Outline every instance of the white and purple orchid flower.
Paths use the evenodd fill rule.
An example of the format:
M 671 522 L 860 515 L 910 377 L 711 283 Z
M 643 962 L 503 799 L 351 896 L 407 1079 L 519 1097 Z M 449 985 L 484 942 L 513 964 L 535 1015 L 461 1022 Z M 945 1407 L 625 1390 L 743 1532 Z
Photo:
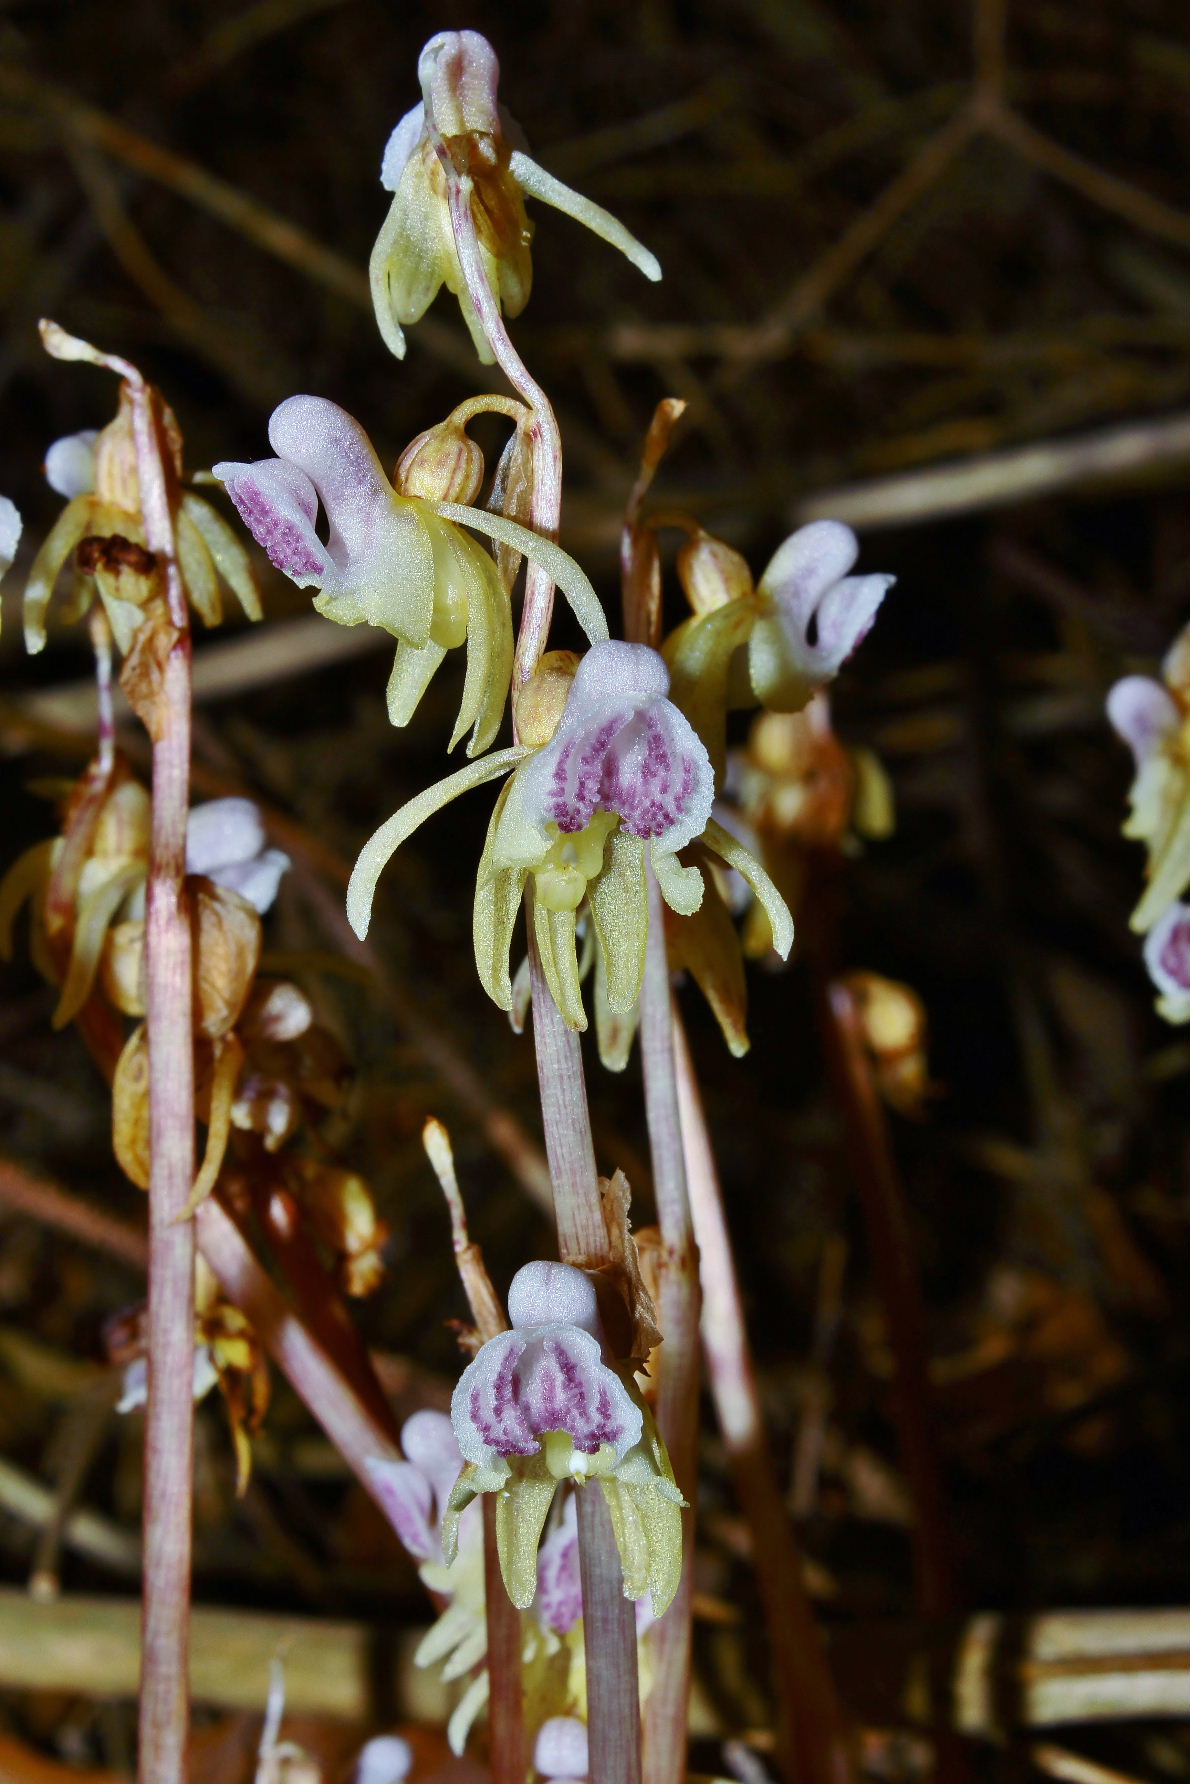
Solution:
M 644 1412 L 618 1375 L 602 1361 L 595 1293 L 589 1278 L 569 1265 L 542 1263 L 527 1264 L 515 1277 L 509 1296 L 510 1329 L 485 1343 L 458 1383 L 452 1400 L 451 1419 L 463 1459 L 486 1471 L 500 1461 L 542 1454 L 553 1479 L 583 1479 L 613 1470 L 642 1436 Z
M 687 719 L 668 698 L 669 677 L 662 657 L 647 646 L 610 641 L 594 644 L 580 661 L 554 735 L 535 749 L 519 747 L 495 753 L 430 788 L 395 814 L 364 846 L 349 884 L 347 910 L 357 935 L 367 934 L 377 878 L 394 851 L 425 819 L 464 791 L 512 770 L 494 809 L 478 871 L 474 916 L 474 944 L 481 983 L 501 1008 L 513 1008 L 509 955 L 513 931 L 527 882 L 533 878 L 532 920 L 547 982 L 568 1024 L 585 1028 L 576 940 L 580 908 L 589 915 L 612 1009 L 626 1012 L 639 995 L 648 929 L 648 873 L 651 869 L 670 908 L 687 915 L 698 908 L 704 892 L 700 869 L 680 861 L 678 852 L 699 841 L 743 874 L 771 916 L 777 949 L 787 955 L 793 932 L 787 909 L 756 859 L 711 817 L 715 783 L 706 749 Z
M 274 563 L 299 587 L 315 587 L 314 608 L 340 625 L 378 625 L 399 641 L 387 697 L 392 724 L 407 725 L 447 650 L 467 642 L 467 668 L 459 713 L 450 748 L 470 729 L 469 755 L 488 747 L 499 727 L 509 686 L 513 652 L 509 595 L 491 556 L 456 523 L 463 522 L 539 561 L 557 581 L 590 638 L 606 637 L 606 623 L 592 586 L 576 564 L 557 546 L 516 523 L 486 511 L 399 494 L 388 478 L 363 427 L 338 405 L 313 395 L 296 395 L 281 403 L 270 418 L 269 439 L 277 457 L 251 463 L 224 461 L 213 467 L 250 531 Z M 326 540 L 317 531 L 320 504 L 326 518 Z
M 559 1485 L 598 1482 L 607 1501 L 622 1562 L 625 1595 L 636 1600 L 649 1590 L 654 1614 L 660 1617 L 676 1592 L 682 1562 L 681 1497 L 652 1419 L 631 1378 L 604 1362 L 595 1294 L 590 1279 L 571 1265 L 539 1262 L 524 1266 L 513 1280 L 507 1301 L 512 1329 L 487 1341 L 461 1376 L 452 1400 L 452 1423 L 465 1464 L 452 1493 L 443 1531 L 445 1554 L 453 1554 L 459 1517 L 482 1492 L 497 1493 L 497 1544 L 505 1585 L 515 1605 L 528 1608 L 539 1588 L 539 1539 Z
M 524 152 L 522 132 L 498 104 L 499 63 L 489 42 L 476 31 L 440 32 L 424 46 L 417 64 L 423 99 L 401 118 L 389 138 L 382 160 L 381 184 L 395 196 L 370 258 L 370 281 L 378 327 L 391 352 L 403 359 L 406 345 L 401 325 L 419 321 L 443 283 L 457 296 L 481 362 L 492 363 L 492 350 L 475 314 L 460 261 L 449 204 L 447 179 L 467 180 L 473 194 L 471 204 L 482 271 L 498 305 L 515 317 L 528 300 L 532 274 L 529 246 L 533 234 L 522 202 L 527 194 L 569 214 L 626 255 L 649 280 L 662 277 L 657 260 L 615 218 L 547 173 Z
M 859 543 L 851 527 L 826 518 L 801 527 L 778 548 L 757 585 L 763 609 L 750 635 L 748 651 L 749 676 L 756 699 L 772 711 L 797 711 L 807 704 L 813 693 L 829 683 L 867 635 L 894 577 L 886 574 L 849 575 L 859 553 Z
M 1145 843 L 1148 853 L 1148 885 L 1130 920 L 1133 931 L 1143 935 L 1161 920 L 1171 903 L 1180 897 L 1190 883 L 1190 685 L 1190 628 L 1186 628 L 1165 656 L 1162 680 L 1133 674 L 1115 683 L 1107 698 L 1107 713 L 1111 724 L 1133 753 L 1135 771 L 1124 834 Z
M 729 706 L 746 706 L 755 701 L 775 712 L 796 713 L 832 681 L 869 631 L 894 577 L 883 573 L 850 576 L 860 545 L 851 527 L 826 518 L 801 527 L 778 548 L 757 585 L 752 587 L 743 561 L 706 535 L 699 535 L 699 553 L 687 559 L 683 581 L 696 612 L 666 640 L 665 652 L 673 677 L 673 697 L 705 741 L 718 775 L 723 773 L 726 750 L 726 714 Z M 731 576 L 692 576 L 712 548 L 732 559 Z
M 1171 1023 L 1180 1025 L 1190 1021 L 1190 905 L 1176 901 L 1171 903 L 1149 932 L 1144 943 L 1144 960 L 1151 979 L 1159 994 L 1156 1006 L 1158 1013 Z

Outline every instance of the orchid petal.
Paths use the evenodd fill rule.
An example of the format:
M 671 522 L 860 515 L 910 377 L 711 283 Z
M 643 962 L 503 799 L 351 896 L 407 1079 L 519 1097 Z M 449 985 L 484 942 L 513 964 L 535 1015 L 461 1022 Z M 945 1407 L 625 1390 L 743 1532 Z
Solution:
M 212 474 L 221 481 L 245 524 L 272 563 L 300 587 L 319 586 L 330 569 L 329 553 L 314 529 L 317 516 L 317 492 L 310 478 L 298 467 L 278 458 L 246 463 L 223 461 L 213 467 Z
M 662 278 L 662 269 L 656 257 L 611 213 L 566 185 L 522 152 L 514 149 L 510 159 L 510 172 L 524 192 L 570 216 L 623 254 L 649 281 L 656 282 Z
M 91 527 L 94 516 L 94 505 L 88 496 L 79 496 L 67 505 L 45 538 L 33 561 L 24 593 L 24 633 L 28 654 L 40 654 L 46 643 L 45 614 L 59 574 L 66 560 Z
M 388 714 L 391 725 L 401 728 L 410 722 L 433 677 L 446 655 L 446 647 L 430 641 L 418 648 L 400 639 L 386 690 Z
M 576 1502 L 572 1493 L 567 1497 L 560 1522 L 541 1545 L 537 1557 L 537 1591 L 534 1607 L 539 1620 L 556 1634 L 565 1635 L 582 1619 L 583 1609 L 579 1563 Z
M 235 594 L 245 615 L 249 620 L 258 621 L 263 617 L 259 593 L 248 555 L 240 541 L 222 516 L 205 501 L 188 491 L 182 497 L 181 510 L 202 538 L 218 573 Z
M 820 520 L 799 529 L 777 550 L 757 588 L 764 604 L 749 641 L 749 672 L 755 696 L 773 711 L 800 711 L 815 691 L 831 680 L 868 632 L 885 594 L 896 578 L 884 575 L 846 576 L 858 554 L 858 542 L 851 529 L 838 521 Z M 809 632 L 816 627 L 813 643 Z
M 222 619 L 222 602 L 217 573 L 204 539 L 184 507 L 180 507 L 174 523 L 178 561 L 187 597 L 191 605 L 206 626 L 217 627 Z
M 435 555 L 420 501 L 396 496 L 362 427 L 338 405 L 317 396 L 299 395 L 287 399 L 274 410 L 269 426 L 270 443 L 283 460 L 307 478 L 320 499 L 329 521 L 325 568 L 319 578 L 324 599 L 333 602 L 338 596 L 362 610 L 368 621 L 419 647 L 428 640 L 434 613 Z
M 347 892 L 347 915 L 352 928 L 361 940 L 367 935 L 376 885 L 380 874 L 395 851 L 424 821 L 456 797 L 497 777 L 523 760 L 527 752 L 518 745 L 469 763 L 410 801 L 374 833 L 361 851 L 352 873 Z
M 406 165 L 414 149 L 426 133 L 425 106 L 420 102 L 404 114 L 392 131 L 387 141 L 383 155 L 380 176 L 381 185 L 387 190 L 394 193 L 398 190 Z
M 609 636 L 606 618 L 592 584 L 576 562 L 555 543 L 507 518 L 459 504 L 440 502 L 428 505 L 444 519 L 473 528 L 518 551 L 547 572 L 566 598 L 591 644 L 606 642 Z
M 1176 1024 L 1190 1022 L 1190 906 L 1175 901 L 1150 931 L 1144 944 L 1144 960 L 1151 979 L 1160 994 L 1156 1008 L 1165 1019 Z
M 634 1008 L 639 996 L 644 973 L 649 921 L 648 898 L 644 842 L 620 829 L 608 841 L 603 872 L 592 883 L 587 897 L 598 941 L 598 955 L 604 967 L 607 1000 L 611 1010 L 622 1016 Z
M 519 912 L 528 869 L 502 868 L 495 863 L 495 843 L 511 788 L 510 782 L 501 791 L 490 820 L 478 869 L 473 915 L 473 943 L 479 979 L 486 992 L 500 1008 L 507 1010 L 512 1007 L 512 987 L 510 978 L 509 957 L 512 935 Z
M 708 821 L 703 834 L 703 843 L 746 879 L 768 918 L 772 932 L 774 949 L 782 959 L 787 958 L 793 944 L 794 932 L 791 913 L 773 881 L 749 850 L 714 819 Z
M 466 1459 L 480 1467 L 497 1458 L 536 1456 L 547 1434 L 566 1432 L 576 1452 L 594 1458 L 605 1445 L 613 1449 L 617 1463 L 640 1441 L 644 1415 L 619 1377 L 603 1362 L 600 1344 L 592 1334 L 576 1326 L 555 1322 L 521 1328 L 489 1339 L 463 1373 L 452 1397 L 451 1416 L 460 1450 Z
M 496 1534 L 501 1573 L 510 1599 L 518 1609 L 529 1610 L 536 1596 L 538 1579 L 538 1547 L 545 1522 L 560 1485 L 538 1458 L 522 1472 L 514 1492 L 499 1494 L 496 1501 Z
M 1106 708 L 1109 720 L 1116 732 L 1129 745 L 1138 769 L 1148 760 L 1161 743 L 1179 724 L 1181 717 L 1179 706 L 1170 691 L 1158 681 L 1141 675 L 1132 675 L 1117 681 L 1108 694 Z
M 532 907 L 534 934 L 548 987 L 567 1025 L 578 1032 L 585 1032 L 587 1022 L 582 1000 L 576 948 L 576 918 L 573 910 L 552 911 L 539 899 L 534 899 Z

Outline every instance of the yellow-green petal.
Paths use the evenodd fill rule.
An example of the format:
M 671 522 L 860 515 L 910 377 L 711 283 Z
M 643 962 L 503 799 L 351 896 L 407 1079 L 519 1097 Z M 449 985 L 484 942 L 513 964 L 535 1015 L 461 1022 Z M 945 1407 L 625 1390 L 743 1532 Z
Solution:
M 41 652 L 46 644 L 45 615 L 58 576 L 68 556 L 92 527 L 96 504 L 91 496 L 83 495 L 72 500 L 60 515 L 43 542 L 33 561 L 24 593 L 24 630 L 26 649 L 31 655 Z
M 512 747 L 468 764 L 410 801 L 377 830 L 364 846 L 355 864 L 348 887 L 346 905 L 348 918 L 354 932 L 363 940 L 368 931 L 376 885 L 380 874 L 397 848 L 429 817 L 460 795 L 497 777 L 516 765 L 527 753 L 522 747 Z
M 774 883 L 754 855 L 733 835 L 712 819 L 708 822 L 701 841 L 745 879 L 768 917 L 772 931 L 774 948 L 781 958 L 787 958 L 794 939 L 793 920 L 789 909 Z
M 588 900 L 604 971 L 608 1004 L 613 1012 L 624 1015 L 636 1004 L 643 979 L 648 931 L 648 900 L 644 841 L 617 828 L 605 844 L 604 869 L 590 884 Z
M 663 653 L 671 674 L 670 698 L 686 716 L 706 746 L 718 785 L 723 775 L 726 752 L 726 712 L 731 701 L 730 670 L 735 653 L 747 640 L 757 618 L 758 602 L 755 594 L 736 597 L 710 612 L 689 618 L 664 642 Z
M 410 722 L 432 678 L 446 655 L 445 647 L 431 641 L 418 648 L 402 640 L 398 644 L 386 691 L 389 722 L 399 728 Z
M 234 593 L 247 618 L 259 622 L 263 616 L 259 593 L 248 553 L 231 527 L 211 505 L 193 493 L 187 492 L 182 497 L 181 510 L 202 537 L 217 570 Z
M 551 911 L 537 899 L 532 904 L 534 931 L 544 975 L 555 1002 L 568 1026 L 580 1032 L 586 1029 L 587 1021 L 582 1002 L 576 950 L 576 920 L 574 910 Z
M 189 604 L 207 627 L 217 627 L 222 621 L 222 601 L 216 569 L 203 537 L 183 505 L 179 509 L 176 519 L 176 541 L 178 561 Z
M 478 870 L 473 915 L 473 942 L 478 975 L 485 991 L 501 1009 L 512 1009 L 513 999 L 509 959 L 512 935 L 520 908 L 528 870 L 522 867 L 501 868 L 494 864 L 495 837 L 509 790 L 507 785 L 501 791 L 490 821 Z
M 578 564 L 555 543 L 507 518 L 459 504 L 441 502 L 429 504 L 441 518 L 471 527 L 519 551 L 547 572 L 569 603 L 590 643 L 608 642 L 609 634 L 606 618 L 593 586 Z
M 538 1547 L 542 1531 L 558 1486 L 558 1481 L 542 1468 L 533 1465 L 542 1463 L 539 1455 L 520 1465 L 510 1481 L 496 1496 L 496 1538 L 501 1571 L 510 1600 L 518 1609 L 529 1609 L 536 1594 Z

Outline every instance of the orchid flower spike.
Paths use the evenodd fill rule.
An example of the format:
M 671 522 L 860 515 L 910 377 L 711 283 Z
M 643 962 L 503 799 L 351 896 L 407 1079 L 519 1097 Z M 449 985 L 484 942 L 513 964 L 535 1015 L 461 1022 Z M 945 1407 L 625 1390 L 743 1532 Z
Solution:
M 525 307 L 531 287 L 531 226 L 525 214 L 524 195 L 535 197 L 574 217 L 619 250 L 651 281 L 662 277 L 657 260 L 612 215 L 552 177 L 516 145 L 523 140 L 518 127 L 498 106 L 499 65 L 491 45 L 477 31 L 441 32 L 426 43 L 417 64 L 423 100 L 402 117 L 389 138 L 382 161 L 381 182 L 395 196 L 370 258 L 370 280 L 377 322 L 385 343 L 398 358 L 405 357 L 403 326 L 420 320 L 443 283 L 457 296 L 481 362 L 492 363 L 492 350 L 476 315 L 461 263 L 450 206 L 451 183 L 470 208 L 483 274 L 497 304 L 513 317 Z
M 679 557 L 679 573 L 695 612 L 666 642 L 665 653 L 673 674 L 674 697 L 706 742 L 718 774 L 723 771 L 727 706 L 749 704 L 747 694 L 740 700 L 734 659 L 746 649 L 747 680 L 754 701 L 775 712 L 792 713 L 803 709 L 817 691 L 827 686 L 866 636 L 895 577 L 887 574 L 849 575 L 860 550 L 855 533 L 841 522 L 820 519 L 800 528 L 781 544 L 755 587 L 744 559 L 699 529 Z
M 788 910 L 756 859 L 711 817 L 715 785 L 707 752 L 689 722 L 667 697 L 668 674 L 661 656 L 646 646 L 609 641 L 591 646 L 572 676 L 558 671 L 556 652 L 544 659 L 538 675 L 553 685 L 562 710 L 535 701 L 533 682 L 516 707 L 524 745 L 490 755 L 429 789 L 396 813 L 364 846 L 348 886 L 347 913 L 357 935 L 367 934 L 377 878 L 395 850 L 424 820 L 462 792 L 513 769 L 494 809 L 478 871 L 474 916 L 474 944 L 481 983 L 501 1009 L 514 1005 L 508 953 L 522 897 L 531 878 L 534 931 L 550 990 L 570 1027 L 585 1029 L 576 940 L 580 907 L 590 919 L 612 1009 L 627 1012 L 637 999 L 643 974 L 648 925 L 647 873 L 651 869 L 670 908 L 687 915 L 701 904 L 704 888 L 699 868 L 681 863 L 678 852 L 698 840 L 743 874 L 770 915 L 777 949 L 785 956 L 793 940 Z
M 594 1289 L 589 1278 L 570 1265 L 539 1262 L 522 1267 L 509 1289 L 508 1309 L 513 1328 L 487 1341 L 463 1373 L 452 1397 L 451 1420 L 465 1465 L 452 1492 L 444 1525 L 444 1553 L 452 1557 L 459 1517 L 480 1493 L 496 1492 L 497 1547 L 506 1588 L 518 1608 L 531 1606 L 538 1584 L 538 1543 L 558 1486 L 567 1481 L 578 1487 L 597 1479 L 607 1501 L 622 1563 L 625 1596 L 635 1599 L 650 1590 L 655 1616 L 663 1614 L 677 1589 L 682 1566 L 681 1495 L 650 1414 L 633 1382 L 603 1361 Z
M 1130 794 L 1130 815 L 1123 828 L 1126 836 L 1145 842 L 1148 852 L 1147 887 L 1130 920 L 1133 931 L 1143 935 L 1162 919 L 1171 903 L 1180 897 L 1190 883 L 1190 625 L 1180 633 L 1162 663 L 1162 680 L 1133 674 L 1115 683 L 1108 696 L 1107 711 L 1111 724 L 1133 752 L 1135 775 Z
M 511 676 L 513 649 L 509 596 L 492 558 L 456 523 L 462 522 L 515 547 L 548 568 L 591 636 L 606 636 L 606 623 L 592 587 L 577 565 L 555 545 L 511 521 L 479 510 L 396 493 L 361 425 L 336 404 L 317 396 L 299 395 L 284 400 L 270 417 L 269 440 L 278 456 L 253 463 L 222 462 L 214 467 L 246 525 L 275 565 L 299 587 L 314 587 L 316 610 L 342 625 L 377 625 L 399 640 L 388 688 L 388 712 L 393 725 L 407 725 L 448 649 L 467 643 L 467 666 L 462 699 L 451 747 L 470 729 L 469 755 L 488 747 L 500 725 Z M 315 530 L 320 502 L 330 528 L 325 543 Z

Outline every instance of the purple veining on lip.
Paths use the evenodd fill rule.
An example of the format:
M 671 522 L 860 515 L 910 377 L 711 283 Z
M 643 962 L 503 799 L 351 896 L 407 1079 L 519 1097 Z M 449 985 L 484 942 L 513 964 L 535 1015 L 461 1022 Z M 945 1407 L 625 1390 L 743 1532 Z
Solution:
M 643 711 L 614 714 L 591 731 L 565 740 L 552 770 L 545 814 L 564 834 L 582 831 L 599 808 L 618 814 L 628 832 L 643 839 L 659 836 L 669 829 L 687 809 L 696 781 L 695 764 L 673 747 L 659 712 L 646 707 Z
M 310 480 L 293 467 L 275 459 L 248 465 L 216 465 L 216 475 L 223 473 L 227 491 L 246 526 L 277 568 L 292 576 L 323 576 L 328 568 L 327 552 L 313 530 L 317 514 L 317 495 Z
M 1167 919 L 1168 926 L 1160 939 L 1157 958 L 1160 969 L 1167 977 L 1173 986 L 1183 990 L 1190 990 L 1190 913 L 1185 906 L 1175 906 L 1172 920 Z
M 460 1449 L 467 1459 L 478 1463 L 494 1456 L 519 1457 L 536 1454 L 545 1436 L 557 1430 L 568 1434 L 576 1451 L 593 1456 L 608 1444 L 622 1455 L 640 1438 L 641 1415 L 618 1377 L 602 1362 L 598 1340 L 578 1327 L 554 1323 L 521 1328 L 488 1341 L 461 1378 L 451 1410 Z

